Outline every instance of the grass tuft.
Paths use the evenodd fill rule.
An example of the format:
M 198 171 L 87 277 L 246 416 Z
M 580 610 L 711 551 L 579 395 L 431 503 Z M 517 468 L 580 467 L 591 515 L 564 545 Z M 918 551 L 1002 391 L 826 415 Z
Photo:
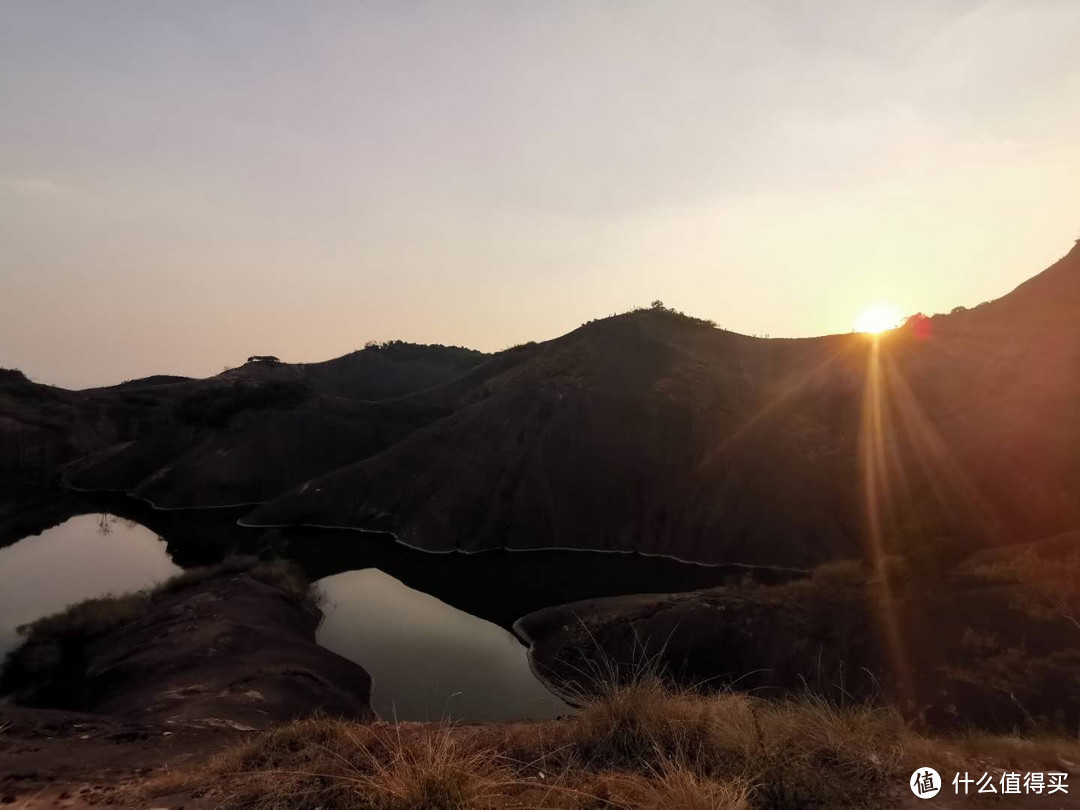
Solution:
M 572 722 L 574 751 L 584 761 L 594 765 L 625 769 L 646 769 L 668 760 L 689 764 L 697 764 L 715 755 L 721 736 L 716 703 L 691 692 L 671 690 L 659 677 L 649 676 L 621 686 L 615 686 L 594 697 L 588 698 Z
M 318 805 L 329 810 L 359 808 L 378 810 L 459 810 L 504 806 L 503 799 L 520 787 L 511 764 L 467 731 L 447 724 L 376 724 L 365 726 L 316 716 L 268 731 L 251 742 L 223 755 L 211 768 L 235 788 L 219 802 L 222 808 L 245 807 L 277 810 Z M 160 785 L 152 781 L 146 784 L 144 796 L 162 796 Z
M 546 722 L 472 726 L 415 723 L 362 725 L 317 715 L 261 733 L 221 755 L 208 766 L 192 766 L 189 775 L 172 769 L 144 783 L 138 798 L 143 801 L 185 793 L 222 809 L 297 810 L 319 806 L 327 810 L 493 810 L 500 808 L 561 808 L 565 810 L 750 810 L 797 810 L 892 806 L 915 766 L 930 763 L 988 771 L 995 762 L 1044 768 L 1075 761 L 1080 744 L 1070 740 L 975 736 L 930 739 L 907 730 L 895 712 L 863 704 L 839 706 L 814 696 L 769 701 L 734 692 L 709 695 L 671 689 L 651 675 L 642 674 L 635 680 L 608 687 L 568 718 Z
M 747 786 L 739 780 L 719 781 L 699 776 L 691 770 L 668 762 L 648 774 L 629 777 L 625 788 L 625 800 L 619 802 L 627 807 L 648 810 L 746 810 L 750 807 Z
M 400 728 L 381 725 L 372 728 L 372 743 L 368 749 L 370 770 L 358 777 L 357 788 L 369 798 L 375 806 L 389 810 L 411 810 L 416 807 L 434 810 L 461 810 L 474 807 L 498 806 L 499 799 L 515 787 L 514 773 L 494 750 L 480 746 L 466 733 L 457 733 L 448 725 L 424 726 L 415 733 L 403 735 Z

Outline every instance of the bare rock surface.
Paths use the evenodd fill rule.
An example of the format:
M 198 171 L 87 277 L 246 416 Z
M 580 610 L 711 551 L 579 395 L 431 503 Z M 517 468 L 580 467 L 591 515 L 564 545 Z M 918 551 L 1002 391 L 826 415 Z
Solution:
M 245 574 L 232 574 L 211 579 L 149 602 L 146 614 L 90 643 L 77 667 L 63 668 L 62 674 L 13 696 L 18 704 L 93 713 L 147 722 L 184 722 L 211 728 L 242 730 L 260 728 L 321 710 L 333 715 L 370 719 L 370 677 L 360 666 L 315 644 L 315 633 L 322 614 L 316 606 Z

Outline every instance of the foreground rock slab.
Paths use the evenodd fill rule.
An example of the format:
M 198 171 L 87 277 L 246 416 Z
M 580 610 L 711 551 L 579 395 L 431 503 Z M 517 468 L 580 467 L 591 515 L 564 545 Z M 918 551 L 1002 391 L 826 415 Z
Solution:
M 113 718 L 162 723 L 167 721 L 241 731 L 260 728 L 317 711 L 363 721 L 373 717 L 369 701 L 372 679 L 360 666 L 315 644 L 315 631 L 323 614 L 309 599 L 302 599 L 244 573 L 222 575 L 150 600 L 144 614 L 87 645 L 80 667 L 65 668 L 59 676 L 14 696 L 21 705 L 109 715 Z

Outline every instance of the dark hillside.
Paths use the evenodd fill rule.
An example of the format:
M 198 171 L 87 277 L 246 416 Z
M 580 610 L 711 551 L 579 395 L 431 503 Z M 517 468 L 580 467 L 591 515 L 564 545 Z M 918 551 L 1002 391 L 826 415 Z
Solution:
M 262 502 L 313 477 L 385 449 L 424 422 L 425 415 L 415 410 L 306 395 L 299 400 L 291 389 L 284 389 L 284 399 L 274 402 L 274 394 L 258 394 L 259 390 L 283 391 L 280 385 L 271 383 L 261 386 L 243 384 L 201 393 L 179 403 L 171 428 L 135 441 L 119 444 L 74 463 L 65 473 L 65 482 L 76 489 L 126 492 L 163 508 L 211 507 Z M 234 388 L 254 389 L 239 395 L 231 392 Z
M 762 340 L 730 333 L 661 308 L 594 321 L 565 336 L 488 362 L 458 380 L 424 394 L 454 402 L 455 412 L 378 455 L 328 475 L 301 491 L 286 494 L 247 517 L 249 525 L 310 523 L 394 531 L 405 542 L 431 550 L 564 547 L 660 553 L 698 561 L 806 564 L 859 552 L 862 546 L 897 548 L 949 538 L 964 548 L 1036 539 L 1080 526 L 1080 358 L 1080 248 L 997 302 L 969 311 L 919 320 L 878 340 L 858 334 L 799 340 Z M 866 505 L 874 503 L 873 525 Z
M 1075 415 L 1080 412 L 1080 248 L 1078 244 L 1067 256 L 1005 297 L 973 309 L 930 319 L 928 333 L 921 338 L 909 329 L 883 351 L 884 393 L 895 419 L 893 432 L 915 457 L 915 470 L 923 480 L 924 495 L 958 522 L 976 526 L 1002 541 L 1033 540 L 1080 527 L 1080 434 Z
M 228 369 L 210 380 L 229 383 L 284 383 L 301 382 L 317 394 L 359 400 L 379 400 L 396 398 L 439 385 L 459 377 L 491 356 L 468 348 L 432 344 L 414 344 L 396 340 L 383 343 L 371 343 L 365 348 L 331 360 L 315 363 L 287 363 L 271 357 L 253 357 L 241 366 Z
M 53 482 L 63 464 L 127 438 L 146 434 L 161 424 L 160 398 L 137 392 L 120 392 L 112 394 L 73 391 L 31 382 L 20 371 L 4 370 L 0 377 L 0 481 L 6 481 L 10 487 L 42 486 Z
M 153 407 L 160 420 L 153 431 L 120 431 L 125 439 L 81 459 L 65 472 L 65 482 L 78 489 L 126 492 L 166 508 L 206 507 L 265 501 L 311 478 L 385 449 L 416 428 L 447 413 L 448 408 L 418 401 L 383 405 L 369 401 L 403 394 L 457 377 L 486 355 L 457 347 L 429 346 L 392 342 L 319 364 L 289 364 L 271 359 L 257 359 L 206 380 L 183 380 L 163 385 L 125 385 L 93 392 L 100 402 L 139 401 Z
M 477 351 L 453 346 L 411 344 L 400 341 L 393 341 L 385 344 L 377 344 L 335 359 L 319 363 L 302 364 L 303 374 L 314 389 L 324 394 L 352 399 L 375 400 L 394 398 L 441 384 L 462 374 L 485 360 L 489 356 Z
M 135 390 L 176 384 L 190 381 L 194 379 L 186 376 L 158 374 L 143 378 L 129 380 L 115 385 L 89 389 L 91 391 L 114 391 Z
M 77 398 L 66 391 L 32 383 L 20 371 L 4 369 L 0 371 L 0 476 L 10 479 L 46 479 L 62 463 L 80 454 L 91 440 L 82 428 Z
M 393 530 L 405 541 L 431 550 L 509 548 L 578 547 L 663 553 L 690 559 L 801 563 L 835 555 L 856 543 L 855 527 L 842 521 L 855 509 L 851 489 L 863 360 L 860 337 L 848 336 L 801 341 L 766 341 L 724 332 L 665 310 L 649 310 L 593 322 L 560 339 L 541 344 L 461 397 L 457 411 L 377 456 L 321 479 L 315 487 L 282 498 L 252 515 L 251 523 L 305 522 Z
M 65 477 L 74 487 L 132 492 L 163 506 L 188 507 L 271 501 L 245 518 L 249 525 L 316 524 L 391 531 L 407 543 L 429 550 L 583 548 L 671 555 L 686 560 L 805 566 L 840 556 L 924 548 L 928 559 L 1061 534 L 1080 525 L 1080 246 L 1052 267 L 998 300 L 947 315 L 916 319 L 879 339 L 853 334 L 798 340 L 766 340 L 731 333 L 659 306 L 595 321 L 559 338 L 490 355 L 452 347 L 388 343 L 320 364 L 290 364 L 262 357 L 210 379 L 73 392 L 36 385 L 14 372 L 0 381 L 0 448 L 8 476 L 54 475 L 60 465 L 78 458 Z

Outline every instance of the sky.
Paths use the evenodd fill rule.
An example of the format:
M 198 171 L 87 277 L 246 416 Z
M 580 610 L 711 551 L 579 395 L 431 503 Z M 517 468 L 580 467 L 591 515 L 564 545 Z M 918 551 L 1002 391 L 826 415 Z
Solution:
M 588 320 L 658 300 L 741 333 L 787 337 L 850 331 L 863 309 L 885 303 L 904 313 L 942 311 L 999 297 L 1064 254 L 1080 234 L 1080 54 L 1080 3 L 1075 0 L 868 0 L 473 2 L 214 2 L 0 0 L 0 367 L 19 367 L 34 380 L 70 387 L 102 385 L 160 372 L 205 377 L 261 353 L 296 362 L 325 360 L 385 338 L 462 345 L 487 350 L 558 336 Z

